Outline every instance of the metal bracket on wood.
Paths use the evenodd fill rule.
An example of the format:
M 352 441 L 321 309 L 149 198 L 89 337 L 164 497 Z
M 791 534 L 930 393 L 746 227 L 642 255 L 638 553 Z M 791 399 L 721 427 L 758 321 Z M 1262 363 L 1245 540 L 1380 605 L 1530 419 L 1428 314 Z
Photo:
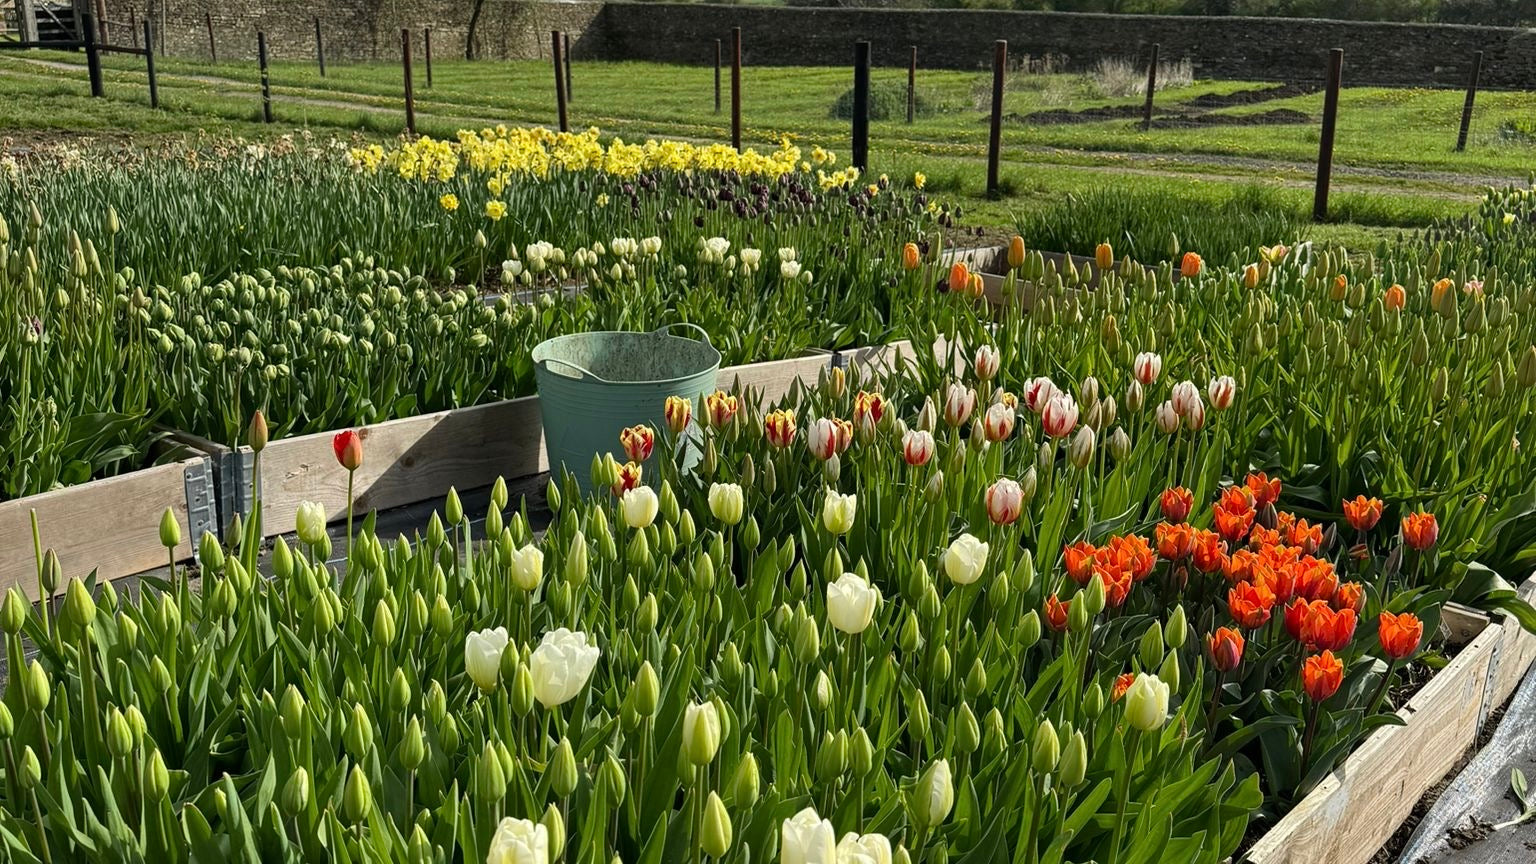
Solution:
M 217 498 L 211 460 L 205 457 L 187 465 L 184 471 L 184 483 L 185 499 L 188 516 L 188 534 L 194 547 L 203 533 L 215 531 L 218 521 Z
M 1493 646 L 1490 656 L 1480 702 L 1477 725 L 1477 730 L 1481 731 L 1491 712 L 1500 706 L 1492 704 L 1501 656 L 1502 641 L 1496 641 Z M 1508 626 L 1516 622 L 1507 622 L 1504 626 Z
M 221 453 L 215 478 L 217 488 L 219 521 L 221 528 L 227 529 L 236 515 L 248 516 L 253 510 L 253 472 L 254 454 L 245 448 Z
M 834 350 L 831 354 L 828 366 L 829 369 L 844 369 L 848 368 L 850 361 L 848 353 L 838 350 Z

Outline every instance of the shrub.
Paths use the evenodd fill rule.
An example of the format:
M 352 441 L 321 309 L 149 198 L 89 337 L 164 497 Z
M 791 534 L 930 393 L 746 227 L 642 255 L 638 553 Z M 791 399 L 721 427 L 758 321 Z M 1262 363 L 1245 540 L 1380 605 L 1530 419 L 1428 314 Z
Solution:
M 869 98 L 869 119 L 876 121 L 905 118 L 907 92 L 904 85 L 888 82 L 871 82 Z M 838 96 L 831 109 L 830 115 L 833 119 L 852 120 L 854 93 L 851 87 Z M 914 92 L 914 114 L 919 117 L 926 117 L 937 113 L 934 101 L 930 95 L 919 89 Z

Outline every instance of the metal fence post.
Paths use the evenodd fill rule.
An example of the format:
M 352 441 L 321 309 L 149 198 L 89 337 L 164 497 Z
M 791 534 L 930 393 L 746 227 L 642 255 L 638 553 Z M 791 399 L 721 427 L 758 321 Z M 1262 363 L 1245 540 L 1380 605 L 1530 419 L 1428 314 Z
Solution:
M 915 76 L 917 65 L 917 46 L 913 44 L 910 48 L 910 55 L 908 72 L 906 118 L 908 125 L 915 122 Z
M 870 62 L 871 43 L 866 41 L 857 41 L 855 47 L 853 103 L 852 108 L 852 155 L 853 165 L 861 171 L 867 170 L 868 163 L 869 110 Z
M 1323 221 L 1327 218 L 1328 202 L 1339 95 L 1342 73 L 1343 49 L 1335 48 L 1330 50 L 1327 74 L 1323 122 L 1321 134 L 1314 201 L 1313 217 L 1315 221 Z
M 561 32 L 554 29 L 551 36 L 552 55 L 559 126 L 561 132 L 569 132 L 567 95 L 563 78 L 563 63 L 562 59 L 563 47 Z
M 147 19 L 143 22 L 146 68 L 151 108 L 156 110 L 159 106 L 157 78 L 155 66 L 155 54 L 151 22 Z
M 216 63 L 217 61 L 217 53 L 213 25 L 211 18 L 211 13 L 205 12 L 205 25 L 207 33 L 210 52 L 210 61 Z
M 1146 95 L 1142 127 L 1144 132 L 1150 130 L 1152 121 L 1157 77 L 1157 69 L 1159 61 L 1160 43 L 1153 43 L 1151 47 L 1151 54 L 1148 69 L 1146 88 Z
M 431 28 L 424 28 L 424 52 L 426 85 L 429 90 L 432 86 L 433 81 L 432 66 Z
M 722 78 L 723 52 L 722 40 L 716 38 L 715 43 L 714 90 L 714 113 L 720 114 L 722 106 L 722 90 L 721 86 Z
M 257 34 L 258 38 L 258 56 L 262 94 L 263 119 L 267 124 L 274 122 L 270 88 L 270 81 L 266 40 L 264 32 L 259 30 Z
M 413 84 L 411 53 L 411 39 L 409 30 L 402 27 L 401 36 L 402 62 L 404 79 L 404 89 L 406 128 L 407 133 L 415 135 L 415 122 Z
M 741 147 L 741 74 L 742 52 L 742 35 L 740 26 L 732 29 L 732 41 L 733 51 L 731 81 L 732 115 L 732 146 L 739 151 Z
M 91 94 L 94 97 L 102 97 L 104 93 L 99 48 L 96 37 L 95 27 L 90 13 L 84 13 L 82 21 L 82 28 L 84 48 L 86 55 Z
M 1457 153 L 1464 151 L 1468 137 L 1484 53 L 1483 51 L 1478 51 L 1474 54 L 1471 74 L 1467 89 L 1458 137 L 1456 148 Z
M 314 19 L 314 28 L 316 48 L 320 77 L 326 77 L 326 67 L 323 40 L 320 21 L 317 15 Z

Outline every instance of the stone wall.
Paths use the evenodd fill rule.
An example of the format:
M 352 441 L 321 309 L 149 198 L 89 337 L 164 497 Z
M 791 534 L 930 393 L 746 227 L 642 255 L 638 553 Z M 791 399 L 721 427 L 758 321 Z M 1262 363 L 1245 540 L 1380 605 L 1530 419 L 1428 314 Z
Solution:
M 550 29 L 569 31 L 576 59 L 637 60 L 692 64 L 713 63 L 714 39 L 728 40 L 732 26 L 743 29 L 744 62 L 750 65 L 850 65 L 855 40 L 870 39 L 876 65 L 904 66 L 914 44 L 924 68 L 977 69 L 990 65 L 994 39 L 1007 39 L 1012 57 L 1052 55 L 1071 69 L 1086 69 L 1101 57 L 1144 59 L 1155 41 L 1164 60 L 1190 59 L 1199 78 L 1321 82 L 1328 48 L 1344 48 L 1346 85 L 1464 86 L 1474 51 L 1484 51 L 1483 87 L 1536 90 L 1536 30 L 1475 26 L 1402 24 L 1303 19 L 1123 15 L 967 10 L 928 10 L 609 2 L 539 2 L 535 0 L 485 0 L 477 38 L 483 58 L 534 59 L 548 57 Z M 314 57 L 314 17 L 319 15 L 328 60 L 392 59 L 399 54 L 399 30 L 431 28 L 435 57 L 462 56 L 471 0 L 335 0 L 322 7 L 300 0 L 104 0 L 116 42 L 126 42 L 126 22 L 149 13 L 164 32 L 167 51 L 177 56 L 209 56 L 205 14 L 211 15 L 220 59 L 254 57 L 256 29 L 265 29 L 272 57 L 293 59 Z
M 1074 69 L 1084 69 L 1103 57 L 1145 58 L 1156 41 L 1164 61 L 1188 58 L 1201 78 L 1311 82 L 1323 80 L 1328 48 L 1345 49 L 1344 83 L 1396 86 L 1465 86 L 1474 51 L 1484 50 L 1483 86 L 1536 89 L 1536 30 L 1456 25 L 1426 25 L 1303 19 L 1124 15 L 966 10 L 918 10 L 607 3 L 582 47 L 603 58 L 689 63 L 712 62 L 714 38 L 729 38 L 731 27 L 742 27 L 744 64 L 757 65 L 850 65 L 855 40 L 870 39 L 876 65 L 906 66 L 911 45 L 918 46 L 920 67 L 974 69 L 990 66 L 994 39 L 1007 39 L 1011 55 L 1055 55 Z
M 412 29 L 417 58 L 422 50 L 421 29 L 431 28 L 433 57 L 464 57 L 471 0 L 331 0 L 323 5 L 301 0 L 105 0 L 111 42 L 129 44 L 128 25 L 131 16 L 139 33 L 146 13 L 163 33 L 166 52 L 175 56 L 209 58 L 208 20 L 211 19 L 218 59 L 253 59 L 257 52 L 257 30 L 265 31 L 270 56 L 277 59 L 306 59 L 315 57 L 315 18 L 319 18 L 327 62 L 399 58 L 401 28 Z M 495 59 L 536 59 L 549 57 L 551 29 L 567 30 L 575 41 L 599 14 L 603 4 L 595 2 L 537 2 L 533 0 L 485 0 L 476 31 L 480 57 Z

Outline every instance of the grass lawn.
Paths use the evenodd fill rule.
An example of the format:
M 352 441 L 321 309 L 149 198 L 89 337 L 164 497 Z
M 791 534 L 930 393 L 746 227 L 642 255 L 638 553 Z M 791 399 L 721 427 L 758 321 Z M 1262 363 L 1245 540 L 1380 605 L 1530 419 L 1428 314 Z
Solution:
M 918 87 L 923 113 L 914 124 L 904 123 L 905 69 L 881 68 L 873 73 L 874 88 L 894 116 L 872 122 L 871 172 L 903 175 L 923 171 L 934 191 L 961 199 L 973 223 L 1006 224 L 1070 191 L 1120 183 L 1171 195 L 1219 197 L 1255 183 L 1273 187 L 1284 205 L 1309 214 L 1322 94 L 1282 90 L 1281 98 L 1231 96 L 1277 85 L 1202 81 L 1158 91 L 1159 126 L 1145 132 L 1132 116 L 1142 97 L 1106 95 L 1089 76 L 1015 74 L 1010 78 L 1003 143 L 1003 200 L 985 199 L 984 176 L 990 72 L 919 71 Z M 1524 179 L 1536 159 L 1536 141 L 1518 131 L 1517 121 L 1530 122 L 1532 98 L 1526 93 L 1481 92 L 1467 152 L 1453 151 L 1463 95 L 1456 90 L 1349 88 L 1341 96 L 1330 225 L 1318 227 L 1318 235 L 1359 243 L 1471 209 L 1480 186 Z M 81 55 L 54 52 L 0 55 L 0 129 L 122 135 L 224 131 L 253 136 L 272 134 L 260 121 L 259 74 L 252 61 L 209 63 L 159 57 L 161 111 L 150 111 L 141 58 L 105 57 L 107 100 L 89 100 Z M 663 135 L 703 140 L 728 140 L 730 114 L 713 112 L 713 67 L 581 62 L 575 65 L 571 121 L 626 138 Z M 417 129 L 436 136 L 492 122 L 554 125 L 556 107 L 548 63 L 438 61 L 430 90 L 417 63 Z M 322 134 L 357 132 L 376 137 L 398 133 L 403 126 L 400 67 L 394 63 L 331 66 L 323 79 L 314 64 L 286 61 L 271 66 L 275 107 L 280 129 L 307 128 Z M 849 69 L 765 66 L 743 72 L 744 137 L 749 145 L 768 146 L 785 136 L 848 153 L 849 121 L 834 116 L 833 106 L 852 82 Z M 1036 112 L 1081 112 L 1092 108 L 1108 116 L 1081 122 L 1043 124 L 1027 116 Z M 79 71 L 40 65 L 30 60 L 72 64 Z

